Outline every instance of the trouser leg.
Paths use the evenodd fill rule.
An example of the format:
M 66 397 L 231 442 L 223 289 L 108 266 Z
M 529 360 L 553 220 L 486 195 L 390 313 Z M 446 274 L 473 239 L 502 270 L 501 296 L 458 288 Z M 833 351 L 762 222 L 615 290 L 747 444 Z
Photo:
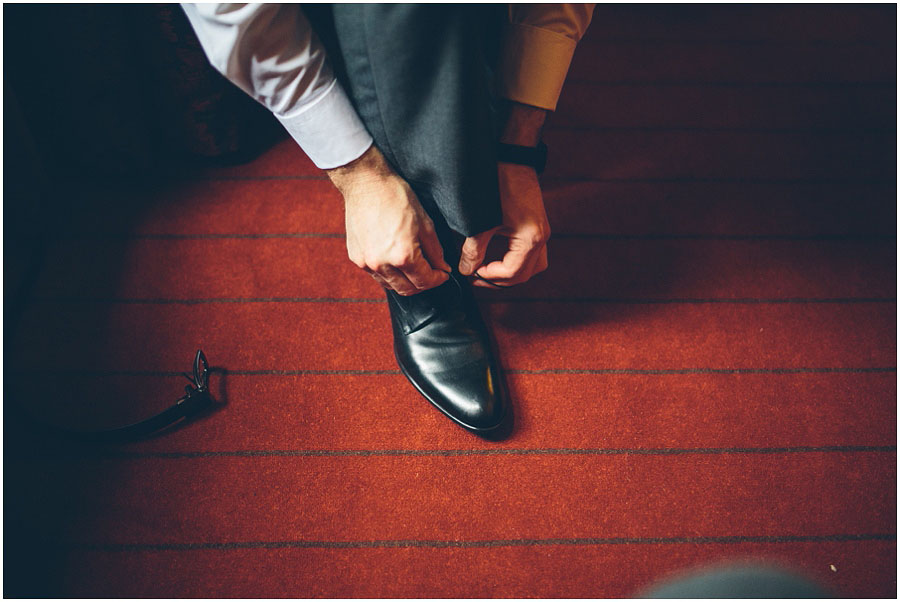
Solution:
M 497 23 L 498 6 L 396 5 L 335 5 L 328 9 L 309 9 L 307 13 L 325 43 L 358 112 L 386 158 L 409 183 L 433 220 L 444 250 L 444 259 L 452 266 L 457 265 L 460 246 L 452 233 L 472 235 L 499 225 L 502 217 L 497 184 L 496 142 L 486 48 L 492 23 Z M 442 285 L 409 297 L 386 291 L 394 339 L 394 353 L 402 372 L 427 400 L 462 427 L 479 433 L 496 432 L 508 413 L 502 374 L 491 350 L 489 336 L 466 281 L 457 273 Z
M 500 29 L 497 6 L 459 5 L 413 5 L 335 4 L 327 14 L 313 8 L 310 17 L 330 51 L 337 70 L 363 120 L 381 150 L 400 175 L 408 181 L 441 231 L 443 223 L 462 235 L 471 235 L 490 229 L 501 222 L 496 166 L 496 134 L 492 94 L 491 50 Z

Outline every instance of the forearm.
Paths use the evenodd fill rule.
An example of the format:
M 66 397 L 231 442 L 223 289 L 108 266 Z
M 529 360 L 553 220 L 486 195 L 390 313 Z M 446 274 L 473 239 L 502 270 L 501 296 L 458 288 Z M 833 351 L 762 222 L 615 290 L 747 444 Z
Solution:
M 531 147 L 536 146 L 540 140 L 542 130 L 547 114 L 547 110 L 533 106 L 509 101 L 507 109 L 507 113 L 500 139 L 500 143 Z
M 311 25 L 298 5 L 262 4 L 187 4 L 183 7 L 211 64 L 231 81 L 270 110 L 318 167 L 325 169 L 346 164 L 359 157 L 372 143 L 372 139 L 331 70 L 323 46 L 312 30 Z

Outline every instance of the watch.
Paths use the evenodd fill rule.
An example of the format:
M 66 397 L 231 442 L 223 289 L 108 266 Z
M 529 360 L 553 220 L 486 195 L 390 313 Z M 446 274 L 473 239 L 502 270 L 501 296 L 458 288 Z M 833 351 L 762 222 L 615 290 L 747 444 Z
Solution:
M 501 143 L 498 144 L 498 161 L 503 162 L 530 166 L 534 168 L 537 173 L 542 173 L 546 165 L 548 150 L 546 144 L 541 141 L 536 147 L 531 147 Z

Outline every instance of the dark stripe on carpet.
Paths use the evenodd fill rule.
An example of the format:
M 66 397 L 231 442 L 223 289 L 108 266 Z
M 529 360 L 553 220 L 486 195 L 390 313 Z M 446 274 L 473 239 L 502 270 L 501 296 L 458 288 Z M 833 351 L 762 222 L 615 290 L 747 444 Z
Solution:
M 860 242 L 896 240 L 896 235 L 879 233 L 828 234 L 811 235 L 723 234 L 619 234 L 597 233 L 553 233 L 553 240 L 675 240 L 724 241 L 856 241 Z M 60 237 L 61 240 L 168 240 L 242 239 L 345 238 L 344 233 L 312 232 L 260 233 L 165 233 L 155 234 L 100 232 L 70 233 Z
M 460 450 L 267 450 L 172 452 L 135 452 L 104 450 L 96 452 L 103 457 L 130 459 L 160 458 L 177 459 L 189 459 L 215 457 L 313 456 L 329 457 L 350 456 L 457 456 L 530 455 L 675 455 L 698 454 L 710 455 L 729 454 L 836 453 L 877 452 L 896 453 L 898 446 L 799 446 L 776 448 L 720 448 L 668 449 L 482 449 Z M 92 454 L 91 450 L 84 450 L 88 455 Z
M 836 373 L 873 373 L 896 372 L 897 367 L 811 367 L 809 368 L 693 368 L 671 369 L 540 369 L 536 370 L 502 369 L 503 373 L 530 375 L 557 374 L 621 374 L 646 375 L 709 374 L 773 374 Z M 399 369 L 382 370 L 255 370 L 225 369 L 220 371 L 232 376 L 268 376 L 339 375 L 396 375 L 401 374 Z M 57 369 L 26 369 L 11 371 L 22 375 L 45 374 L 104 376 L 155 376 L 159 377 L 182 376 L 183 372 L 175 371 L 105 370 Z
M 74 543 L 67 546 L 73 549 L 96 550 L 115 552 L 144 551 L 179 551 L 206 550 L 302 548 L 395 548 L 414 547 L 437 548 L 473 548 L 527 546 L 573 546 L 689 544 L 701 545 L 706 544 L 773 543 L 872 541 L 896 541 L 896 534 L 879 534 L 852 534 L 781 536 L 746 536 L 611 538 L 521 539 L 472 541 L 397 540 L 353 541 L 328 541 L 224 542 L 169 544 L 104 544 Z
M 586 303 L 636 305 L 645 304 L 811 304 L 896 303 L 896 298 L 751 298 L 663 299 L 579 298 L 523 298 L 507 297 L 502 299 L 482 299 L 482 303 Z M 187 305 L 223 303 L 386 303 L 386 299 L 311 297 L 226 298 L 173 299 L 157 298 L 139 299 L 135 298 L 45 297 L 33 299 L 34 303 L 48 303 L 71 304 L 81 303 L 98 304 L 182 304 Z

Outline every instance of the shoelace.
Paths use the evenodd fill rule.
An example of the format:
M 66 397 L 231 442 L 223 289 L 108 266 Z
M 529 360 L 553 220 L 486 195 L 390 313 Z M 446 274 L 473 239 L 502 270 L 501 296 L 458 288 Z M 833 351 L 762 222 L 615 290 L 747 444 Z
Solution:
M 496 288 L 505 289 L 511 287 L 508 285 L 501 285 L 497 283 L 483 277 L 476 271 L 473 274 L 474 277 L 495 287 Z
M 501 289 L 510 288 L 510 285 L 501 285 L 497 283 L 485 278 L 475 271 L 472 275 L 476 278 L 491 285 L 492 286 Z M 452 272 L 445 270 L 439 270 L 445 273 L 452 277 Z
M 502 289 L 509 288 L 509 285 L 501 285 L 494 282 L 481 276 L 476 270 L 472 275 L 476 278 L 493 286 Z M 446 270 L 439 270 L 445 273 L 449 276 L 453 276 L 451 272 Z

